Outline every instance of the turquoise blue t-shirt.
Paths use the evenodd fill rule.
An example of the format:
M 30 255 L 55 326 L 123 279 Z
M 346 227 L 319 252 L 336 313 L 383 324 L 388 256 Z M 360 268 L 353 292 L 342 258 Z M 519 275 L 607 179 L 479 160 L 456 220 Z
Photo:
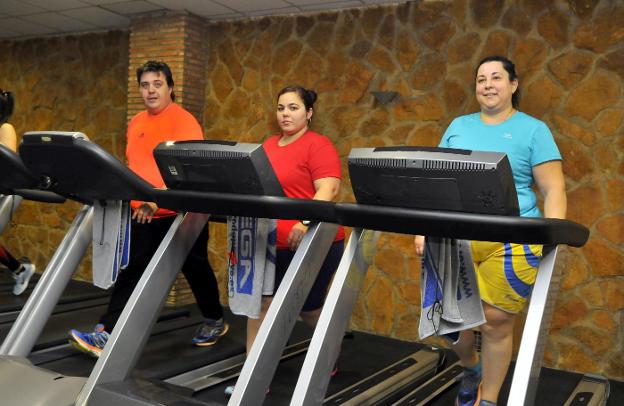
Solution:
M 440 147 L 464 149 L 506 153 L 510 162 L 518 198 L 521 217 L 541 217 L 541 213 L 537 205 L 537 198 L 531 187 L 534 183 L 532 168 L 537 165 L 549 161 L 562 159 L 551 132 L 545 123 L 522 112 L 517 112 L 504 122 L 496 125 L 489 125 L 482 122 L 478 113 L 457 117 L 448 127 L 440 143 Z

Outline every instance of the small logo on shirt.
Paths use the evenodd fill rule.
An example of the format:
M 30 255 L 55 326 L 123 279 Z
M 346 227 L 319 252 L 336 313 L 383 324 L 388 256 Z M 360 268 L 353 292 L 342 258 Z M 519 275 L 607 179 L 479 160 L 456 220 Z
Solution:
M 141 132 L 138 136 L 138 138 L 144 138 L 144 132 Z
M 504 133 L 502 137 L 506 139 L 511 139 L 513 138 L 511 133 Z

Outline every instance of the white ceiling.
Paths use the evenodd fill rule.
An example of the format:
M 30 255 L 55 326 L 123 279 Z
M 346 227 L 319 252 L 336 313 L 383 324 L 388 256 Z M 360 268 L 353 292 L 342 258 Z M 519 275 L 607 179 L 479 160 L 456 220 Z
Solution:
M 325 10 L 361 7 L 377 4 L 401 3 L 407 0 L 129 0 L 0 0 L 0 39 L 15 39 L 82 32 L 96 31 L 128 27 L 130 15 L 161 10 L 187 11 L 212 21 L 249 18 L 270 15 L 295 14 Z

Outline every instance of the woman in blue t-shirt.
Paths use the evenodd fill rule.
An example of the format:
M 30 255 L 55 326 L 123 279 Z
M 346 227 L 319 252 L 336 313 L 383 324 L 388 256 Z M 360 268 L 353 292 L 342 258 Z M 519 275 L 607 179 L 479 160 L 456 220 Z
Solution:
M 545 123 L 518 110 L 520 91 L 514 64 L 506 58 L 499 56 L 489 56 L 477 65 L 475 86 L 476 98 L 480 106 L 480 112 L 459 117 L 450 124 L 440 143 L 440 147 L 502 152 L 506 153 L 511 165 L 516 188 L 521 216 L 542 217 L 532 185 L 536 185 L 544 199 L 544 217 L 565 219 L 567 202 L 560 154 L 552 135 Z M 461 332 L 459 340 L 452 346 L 464 366 L 464 375 L 457 398 L 457 405 L 473 405 L 488 406 L 495 405 L 512 356 L 513 329 L 516 314 L 522 310 L 532 289 L 541 255 L 542 246 L 534 245 L 472 241 L 471 246 L 483 306 L 487 322 L 481 326 L 482 347 L 480 358 L 474 349 L 474 335 L 471 329 Z M 417 235 L 415 242 L 417 254 L 423 255 L 424 237 Z

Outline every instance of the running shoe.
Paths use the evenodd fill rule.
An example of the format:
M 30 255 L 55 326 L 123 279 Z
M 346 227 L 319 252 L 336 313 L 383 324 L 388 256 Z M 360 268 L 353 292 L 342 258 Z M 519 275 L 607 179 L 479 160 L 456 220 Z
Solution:
M 20 259 L 21 265 L 19 270 L 13 273 L 13 277 L 15 280 L 15 284 L 13 290 L 13 294 L 17 296 L 22 294 L 27 288 L 29 283 L 30 278 L 34 275 L 36 269 L 35 265 L 31 263 L 28 259 L 24 258 Z
M 83 332 L 73 329 L 69 332 L 71 338 L 69 341 L 74 347 L 93 356 L 93 357 L 98 358 L 102 352 L 109 338 L 109 333 L 104 330 L 104 324 L 97 324 L 92 332 Z
M 195 337 L 192 339 L 192 343 L 196 346 L 211 346 L 217 343 L 218 339 L 227 333 L 229 325 L 222 320 L 224 319 L 216 320 L 207 319 L 204 323 L 198 330 Z
M 229 385 L 231 386 L 227 386 L 224 391 L 224 395 L 227 397 L 231 397 L 234 391 L 235 387 L 234 385 Z M 267 395 L 270 394 L 270 388 L 267 388 L 266 393 Z
M 477 365 L 471 368 L 464 368 L 459 390 L 456 400 L 456 406 L 475 406 L 480 405 L 481 389 L 481 365 L 480 361 Z

